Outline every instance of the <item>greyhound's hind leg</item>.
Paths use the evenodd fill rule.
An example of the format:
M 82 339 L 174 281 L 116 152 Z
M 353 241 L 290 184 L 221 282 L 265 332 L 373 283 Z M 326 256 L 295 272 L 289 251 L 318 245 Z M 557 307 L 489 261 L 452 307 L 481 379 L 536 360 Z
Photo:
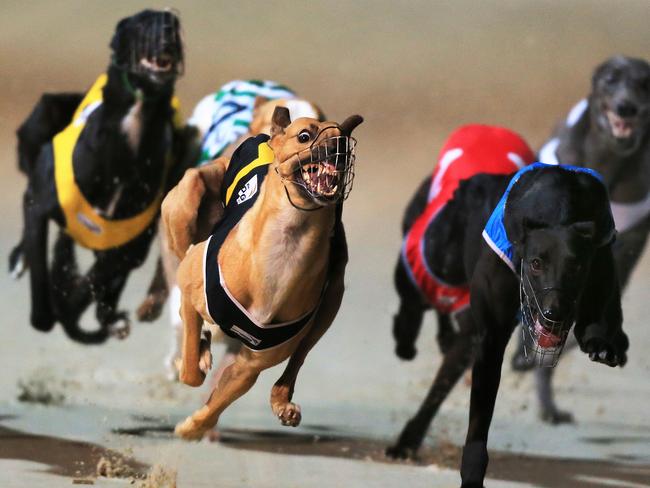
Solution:
M 61 321 L 67 323 L 77 323 L 81 315 L 91 303 L 92 297 L 90 286 L 87 280 L 79 275 L 73 239 L 64 232 L 60 231 L 54 246 L 52 265 L 52 294 L 54 307 Z
M 516 335 L 517 346 L 511 358 L 511 365 L 513 370 L 519 372 L 523 372 L 528 371 L 536 367 L 534 361 L 529 361 L 526 357 L 524 347 L 523 335 L 520 333 Z
M 540 413 L 540 417 L 542 421 L 552 424 L 570 423 L 574 420 L 571 412 L 560 410 L 555 403 L 552 384 L 552 379 L 555 368 L 537 368 L 535 372 L 536 388 L 539 403 Z
M 55 316 L 51 303 L 49 279 L 49 272 L 47 262 L 47 246 L 48 224 L 47 212 L 35 201 L 30 187 L 24 195 L 23 205 L 25 226 L 24 247 L 27 261 L 30 265 L 31 313 L 31 322 L 33 327 L 42 331 L 50 331 L 55 323 Z
M 19 169 L 29 177 L 37 163 L 38 158 L 43 146 L 70 122 L 76 108 L 83 98 L 84 94 L 63 93 L 61 94 L 44 94 L 37 103 L 28 117 L 21 125 L 16 133 L 18 140 L 17 148 Z M 12 249 L 9 258 L 9 270 L 12 278 L 16 279 L 20 278 L 27 268 L 29 263 L 25 255 L 24 231 L 21 241 Z M 26 225 L 32 225 L 27 220 Z
M 554 425 L 573 422 L 574 418 L 571 412 L 562 410 L 558 408 L 554 400 L 553 383 L 553 376 L 557 367 L 555 368 L 536 368 L 535 375 L 536 390 L 539 406 L 539 415 L 541 420 Z M 567 351 L 577 346 L 577 342 L 574 337 L 570 335 L 565 345 L 563 353 L 566 354 Z
M 417 350 L 415 344 L 421 328 L 424 313 L 426 310 L 419 293 L 411 282 L 404 267 L 403 261 L 399 258 L 395 271 L 395 286 L 400 298 L 400 304 L 398 312 L 395 314 L 393 324 L 393 335 L 396 342 L 396 347 L 395 351 L 397 356 L 406 360 L 411 360 L 416 356 Z
M 458 338 L 458 334 L 454 329 L 452 320 L 449 314 L 437 313 L 438 323 L 437 341 L 441 352 L 445 355 L 451 349 Z
M 138 320 L 145 322 L 153 322 L 161 315 L 164 305 L 169 295 L 169 291 L 161 256 L 157 260 L 155 270 L 145 298 L 138 308 L 136 314 Z

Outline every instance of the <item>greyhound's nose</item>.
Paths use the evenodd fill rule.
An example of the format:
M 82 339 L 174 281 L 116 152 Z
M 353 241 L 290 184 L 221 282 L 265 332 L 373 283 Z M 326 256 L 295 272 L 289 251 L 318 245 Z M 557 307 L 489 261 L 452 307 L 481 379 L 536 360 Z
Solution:
M 638 111 L 637 107 L 633 104 L 627 101 L 619 103 L 616 107 L 616 111 L 618 115 L 625 118 L 629 117 L 633 117 L 637 115 Z

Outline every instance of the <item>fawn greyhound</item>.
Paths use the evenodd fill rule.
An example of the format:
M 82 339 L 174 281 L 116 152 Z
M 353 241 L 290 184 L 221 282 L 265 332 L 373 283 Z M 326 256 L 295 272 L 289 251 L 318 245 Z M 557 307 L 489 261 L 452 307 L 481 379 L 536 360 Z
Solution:
M 291 402 L 297 374 L 307 354 L 332 323 L 342 301 L 344 272 L 347 261 L 347 248 L 341 216 L 343 202 L 352 185 L 355 141 L 349 134 L 364 120 L 359 116 L 351 116 L 341 124 L 302 117 L 292 123 L 287 107 L 276 107 L 272 118 L 271 137 L 263 135 L 248 139 L 235 151 L 230 159 L 222 158 L 202 168 L 189 170 L 163 202 L 163 220 L 170 248 L 181 258 L 177 279 L 181 292 L 180 312 L 183 322 L 183 352 L 179 367 L 180 380 L 193 387 L 202 384 L 211 365 L 209 337 L 202 337 L 202 321 L 217 324 L 228 335 L 242 341 L 243 345 L 234 362 L 226 368 L 206 405 L 177 425 L 175 434 L 186 439 L 199 439 L 216 424 L 220 415 L 229 405 L 252 387 L 261 371 L 290 358 L 287 367 L 271 390 L 271 409 L 284 425 L 297 426 L 301 419 L 300 407 Z
M 198 130 L 193 142 L 188 167 L 203 166 L 222 156 L 230 158 L 237 147 L 248 138 L 262 134 L 270 134 L 273 113 L 276 106 L 283 106 L 289 109 L 291 118 L 308 117 L 326 120 L 319 107 L 304 99 L 300 99 L 292 90 L 271 80 L 235 80 L 225 84 L 217 92 L 207 95 L 197 104 L 187 125 Z M 180 304 L 180 291 L 176 283 L 176 277 L 179 261 L 167 246 L 163 233 L 161 233 L 161 256 L 146 296 L 138 310 L 138 317 L 142 320 L 153 321 L 159 316 L 169 295 L 170 322 L 172 330 L 171 349 L 164 360 L 169 380 L 178 380 L 178 372 L 174 364 L 181 355 L 182 333 L 182 322 L 178 312 Z M 223 368 L 231 363 L 241 346 L 241 342 L 218 333 L 212 340 L 224 343 L 226 349 L 213 374 L 211 381 L 216 382 Z

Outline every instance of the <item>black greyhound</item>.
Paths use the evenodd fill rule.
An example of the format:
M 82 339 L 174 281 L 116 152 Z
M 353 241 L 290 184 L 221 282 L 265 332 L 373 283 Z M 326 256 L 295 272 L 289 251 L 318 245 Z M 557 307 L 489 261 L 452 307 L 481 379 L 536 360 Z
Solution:
M 613 215 L 618 233 L 613 249 L 621 289 L 625 289 L 631 274 L 643 251 L 650 231 L 650 64 L 644 60 L 617 56 L 604 62 L 595 69 L 592 79 L 591 92 L 587 98 L 576 105 L 567 118 L 556 130 L 553 136 L 540 151 L 540 161 L 554 164 L 565 164 L 591 167 L 602 174 L 609 191 Z M 537 394 L 540 406 L 540 415 L 543 420 L 553 423 L 572 421 L 572 413 L 559 410 L 554 401 L 552 391 L 552 379 L 553 369 L 536 369 Z M 522 343 L 512 359 L 513 367 L 517 370 L 525 370 L 533 367 L 524 358 Z
M 183 50 L 179 20 L 173 12 L 146 10 L 118 22 L 111 44 L 112 56 L 107 73 L 99 78 L 85 97 L 79 94 L 44 95 L 18 131 L 19 168 L 28 176 L 28 185 L 24 197 L 24 226 L 22 242 L 10 253 L 10 268 L 15 275 L 29 267 L 31 290 L 31 323 L 38 330 L 49 331 L 58 320 L 70 338 L 79 342 L 93 344 L 104 342 L 112 333 L 122 338 L 130 331 L 127 313 L 117 310 L 117 303 L 130 272 L 144 261 L 155 233 L 161 197 L 179 178 L 183 168 L 176 164 L 182 133 L 172 125 L 175 112 L 172 103 L 175 81 L 183 66 Z M 75 243 L 94 250 L 95 262 L 85 276 L 78 275 L 75 256 Z M 94 331 L 85 331 L 79 325 L 79 317 L 94 299 L 100 328 Z M 52 263 L 48 269 L 47 246 L 48 223 L 51 218 L 61 228 L 55 244 Z
M 461 468 L 462 487 L 482 487 L 488 460 L 486 444 L 499 384 L 504 350 L 521 313 L 524 320 L 523 328 L 532 346 L 530 353 L 546 363 L 547 356 L 556 361 L 574 321 L 575 335 L 581 348 L 592 360 L 614 366 L 626 363 L 627 336 L 623 333 L 619 291 L 612 254 L 613 227 L 606 187 L 595 176 L 573 169 L 535 164 L 514 175 L 480 174 L 462 182 L 451 200 L 440 211 L 427 230 L 424 252 L 429 267 L 440 279 L 453 284 L 471 283 L 471 306 L 457 312 L 459 332 L 449 348 L 430 392 L 416 415 L 407 423 L 396 445 L 386 451 L 394 457 L 410 457 L 416 452 L 437 409 L 468 364 L 475 349 L 469 425 Z M 396 285 L 402 301 L 393 326 L 398 353 L 411 352 L 426 306 L 400 258 L 396 272 Z M 407 219 L 423 212 L 427 204 L 425 187 L 421 187 L 407 210 Z M 511 243 L 509 252 L 503 245 L 504 238 Z

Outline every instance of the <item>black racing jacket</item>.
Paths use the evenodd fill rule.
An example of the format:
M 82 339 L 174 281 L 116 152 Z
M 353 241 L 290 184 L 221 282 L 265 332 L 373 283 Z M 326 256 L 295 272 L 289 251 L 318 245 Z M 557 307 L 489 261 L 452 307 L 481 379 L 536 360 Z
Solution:
M 273 152 L 268 144 L 269 136 L 263 134 L 248 139 L 241 144 L 233 154 L 222 185 L 221 198 L 225 208 L 223 217 L 216 225 L 206 246 L 204 261 L 204 281 L 207 310 L 213 321 L 229 336 L 240 340 L 244 345 L 253 350 L 265 350 L 279 345 L 296 336 L 312 319 L 318 307 L 304 316 L 292 322 L 263 324 L 257 322 L 230 293 L 220 272 L 218 261 L 219 250 L 230 232 L 254 204 L 259 195 L 263 181 L 274 158 Z

